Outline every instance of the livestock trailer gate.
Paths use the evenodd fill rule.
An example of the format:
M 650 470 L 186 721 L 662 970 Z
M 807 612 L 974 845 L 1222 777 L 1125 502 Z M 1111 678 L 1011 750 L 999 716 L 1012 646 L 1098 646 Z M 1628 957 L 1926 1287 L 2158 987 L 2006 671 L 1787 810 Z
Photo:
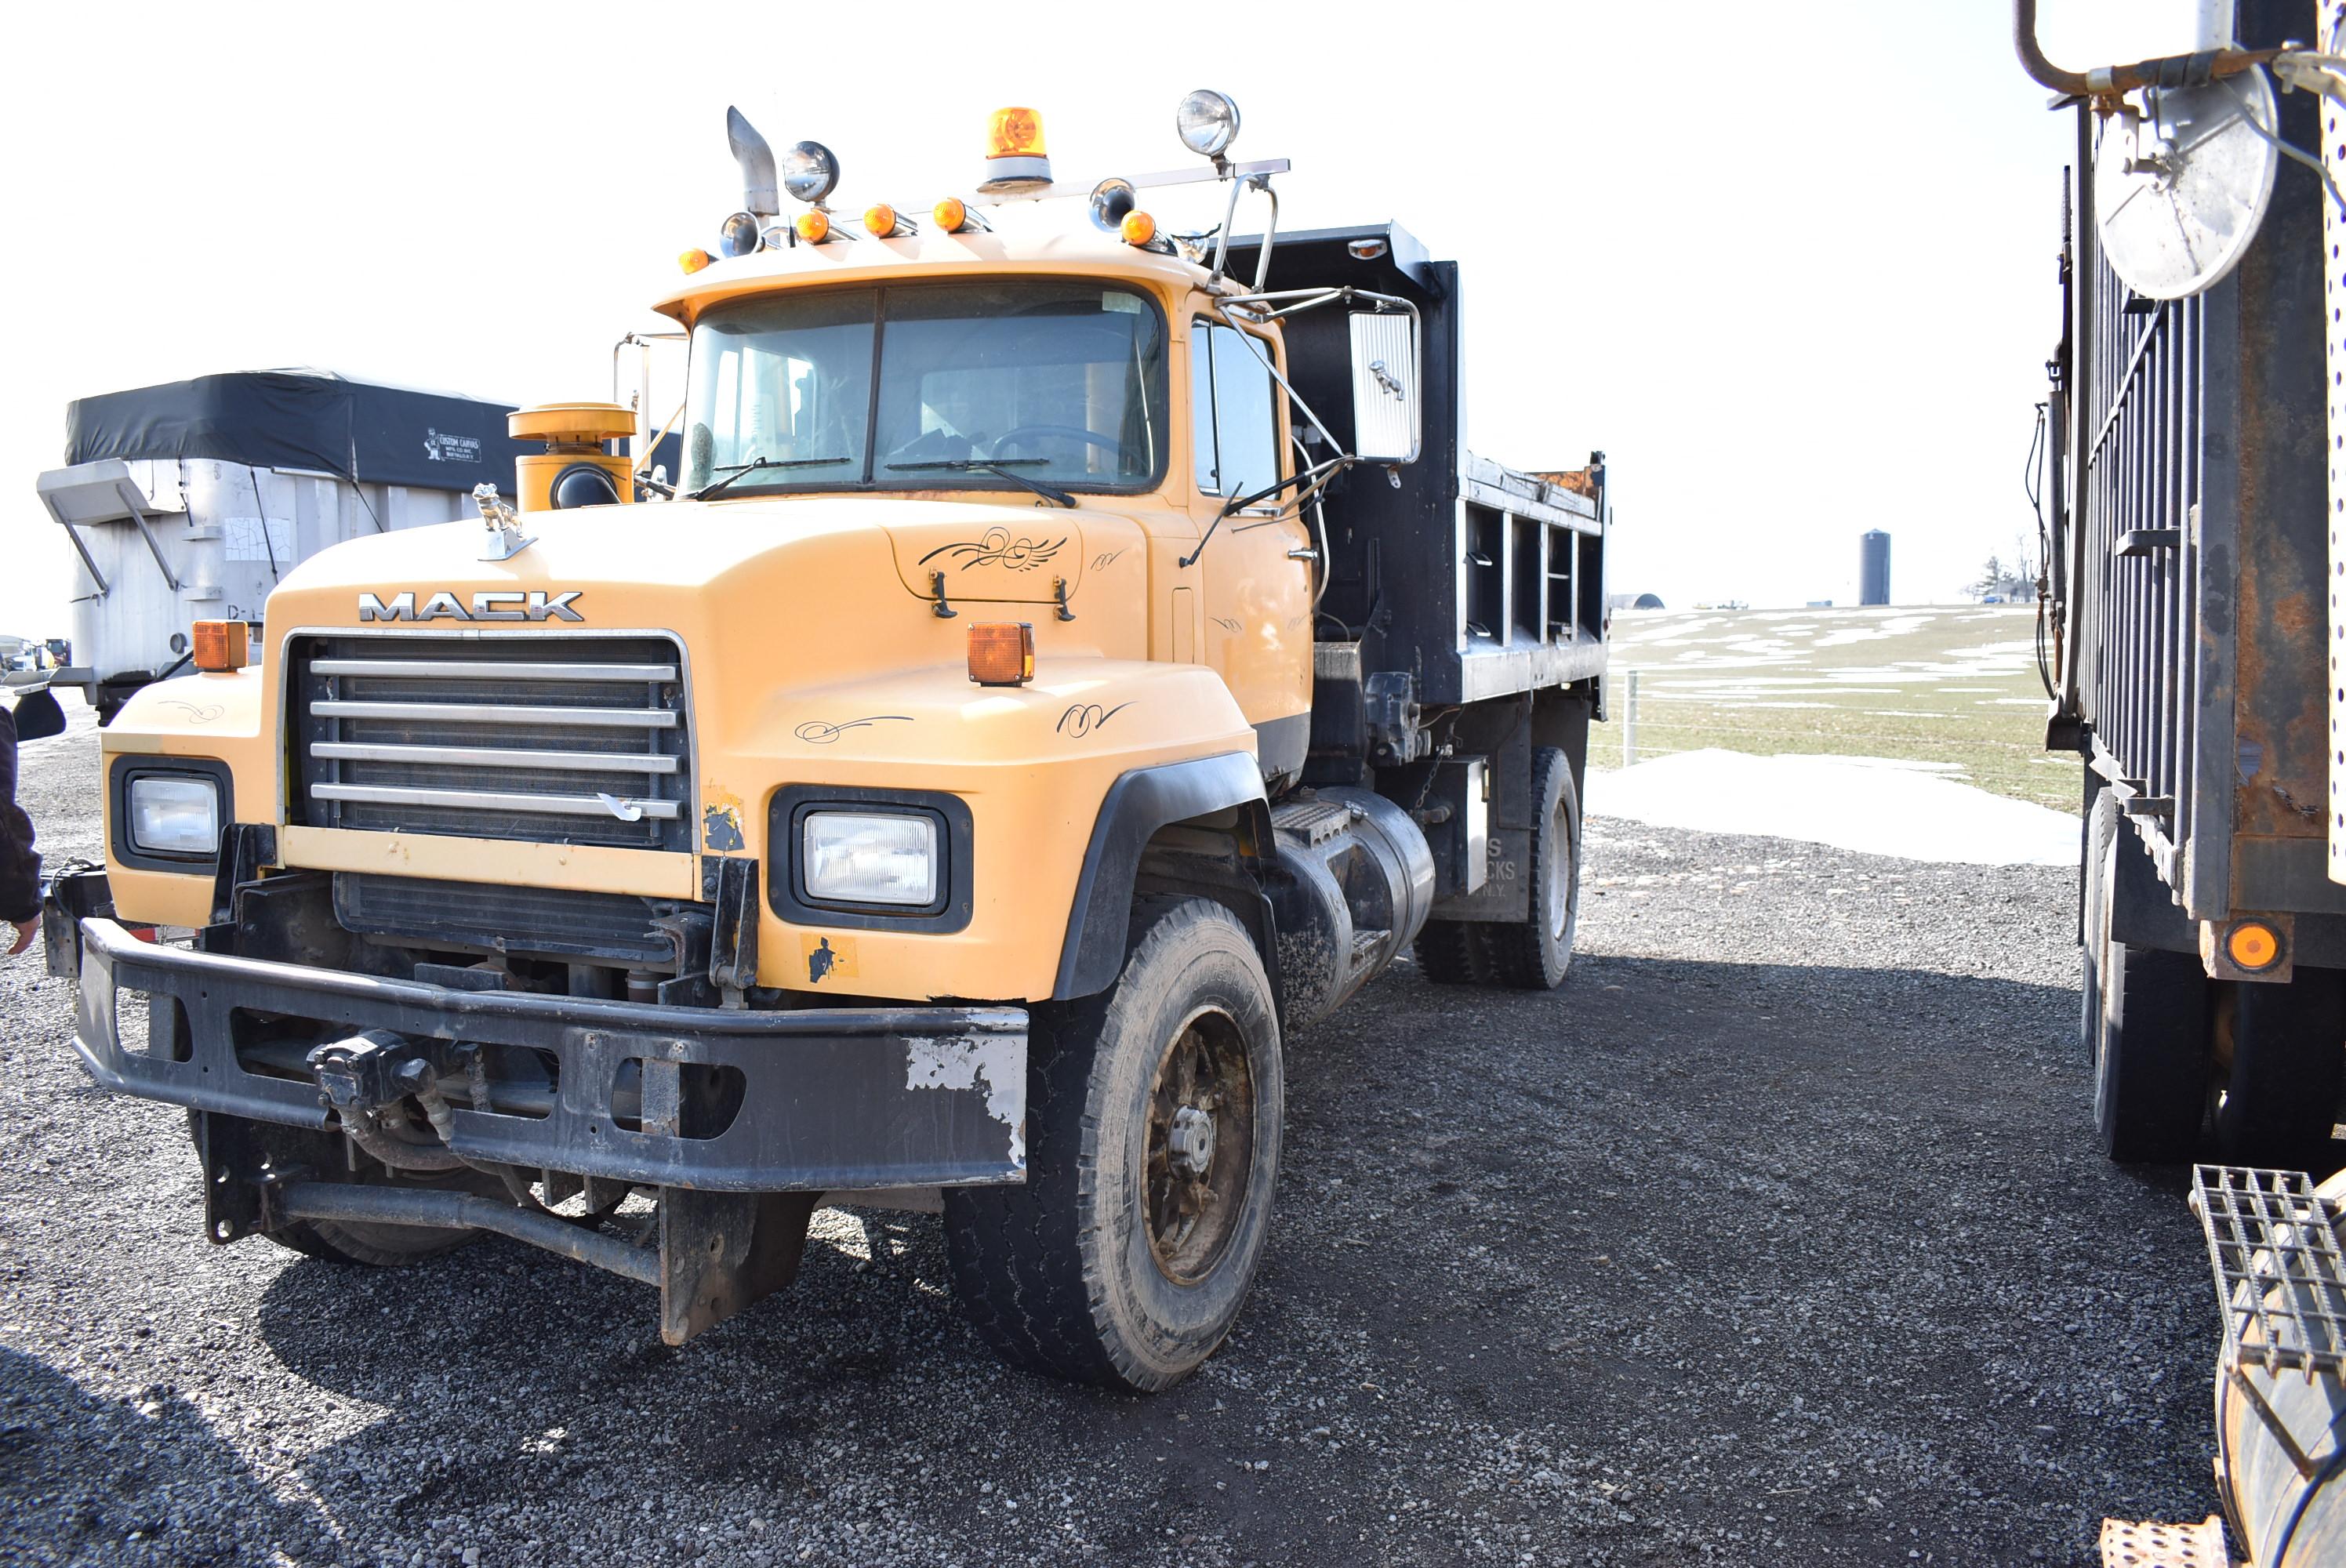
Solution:
M 2082 756 L 2085 816 L 2080 877 L 2085 1043 L 2094 1055 L 2096 1127 L 2115 1159 L 2182 1160 L 2207 1138 L 2232 1162 L 2327 1168 L 2346 1064 L 2346 896 L 2337 709 L 2346 697 L 2336 647 L 2340 561 L 2325 423 L 2325 221 L 2336 229 L 2332 180 L 2303 149 L 2338 143 L 2321 129 L 2339 111 L 2320 86 L 2293 74 L 2281 45 L 2316 36 L 2309 0 L 2239 0 L 2233 51 L 2213 37 L 2191 56 L 2071 75 L 2034 53 L 2034 3 L 2019 0 L 2021 49 L 2032 73 L 2074 105 L 2076 148 L 2063 191 L 2063 337 L 2049 364 L 2045 616 L 2039 631 L 2051 704 L 2047 746 Z

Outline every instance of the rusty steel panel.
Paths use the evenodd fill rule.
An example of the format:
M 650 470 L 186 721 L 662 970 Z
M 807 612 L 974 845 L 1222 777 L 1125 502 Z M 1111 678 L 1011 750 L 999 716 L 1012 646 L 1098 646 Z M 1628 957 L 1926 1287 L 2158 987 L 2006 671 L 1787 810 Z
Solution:
M 2235 832 L 2245 837 L 2327 839 L 2331 684 L 2325 677 L 2329 581 L 2332 575 L 2327 528 L 2318 522 L 2328 509 L 2322 302 L 2311 263 L 2321 242 L 2326 202 L 2308 170 L 2294 169 L 2280 187 L 2261 230 L 2239 264 L 2239 417 L 2235 437 L 2241 523 L 2238 564 Z M 2319 132 L 2317 104 L 2309 95 L 2291 93 L 2281 101 L 2281 132 L 2294 145 L 2306 146 Z M 2231 891 L 2234 909 L 2280 908 L 2236 857 Z
M 2328 495 L 2328 697 L 2330 774 L 2327 810 L 2328 874 L 2332 881 L 2346 882 L 2346 611 L 2341 611 L 2339 585 L 2346 582 L 2346 545 L 2341 545 L 2341 523 L 2346 520 L 2346 463 L 2341 463 L 2341 440 L 2346 438 L 2346 222 L 2333 203 L 2324 203 L 2324 303 L 2328 307 L 2327 355 L 2329 376 L 2327 402 Z M 2346 114 L 2334 100 L 2322 103 L 2323 132 L 2320 141 L 2324 169 L 2332 182 L 2346 182 Z M 2323 33 L 2332 53 L 2346 45 L 2346 6 L 2333 4 L 2324 6 Z

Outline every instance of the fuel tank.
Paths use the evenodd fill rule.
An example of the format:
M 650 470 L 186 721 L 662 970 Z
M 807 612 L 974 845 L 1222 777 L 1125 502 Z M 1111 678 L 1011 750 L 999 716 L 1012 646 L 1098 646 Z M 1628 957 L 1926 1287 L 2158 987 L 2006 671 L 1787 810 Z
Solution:
M 1271 810 L 1277 842 L 1277 875 L 1270 892 L 1275 913 L 1286 1029 L 1302 1028 L 1333 1012 L 1413 942 L 1426 920 L 1434 895 L 1435 870 L 1424 833 L 1404 809 L 1381 795 L 1358 788 L 1322 788 L 1283 801 Z

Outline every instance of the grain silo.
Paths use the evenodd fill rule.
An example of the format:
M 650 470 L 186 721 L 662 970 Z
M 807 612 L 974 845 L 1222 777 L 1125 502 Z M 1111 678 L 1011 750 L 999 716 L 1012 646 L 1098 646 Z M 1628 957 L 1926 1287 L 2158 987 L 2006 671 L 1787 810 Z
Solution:
M 1887 606 L 1890 602 L 1890 568 L 1891 535 L 1885 531 L 1872 529 L 1861 536 L 1861 606 Z

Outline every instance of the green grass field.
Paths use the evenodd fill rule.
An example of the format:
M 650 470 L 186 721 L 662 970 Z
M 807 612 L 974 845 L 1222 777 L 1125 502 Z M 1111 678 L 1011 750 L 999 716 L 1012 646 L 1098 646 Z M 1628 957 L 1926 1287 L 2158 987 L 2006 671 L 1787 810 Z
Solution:
M 2035 665 L 2034 606 L 1959 606 L 1716 612 L 1617 611 L 1613 625 L 1611 722 L 1592 739 L 1591 764 L 1609 768 L 1621 764 L 1629 670 L 1637 672 L 1637 754 L 1640 760 L 1683 750 L 1715 748 L 1764 755 L 1791 753 L 1882 758 L 1921 763 L 2001 795 L 2075 811 L 2079 791 L 2077 759 L 2043 751 L 2045 700 Z

